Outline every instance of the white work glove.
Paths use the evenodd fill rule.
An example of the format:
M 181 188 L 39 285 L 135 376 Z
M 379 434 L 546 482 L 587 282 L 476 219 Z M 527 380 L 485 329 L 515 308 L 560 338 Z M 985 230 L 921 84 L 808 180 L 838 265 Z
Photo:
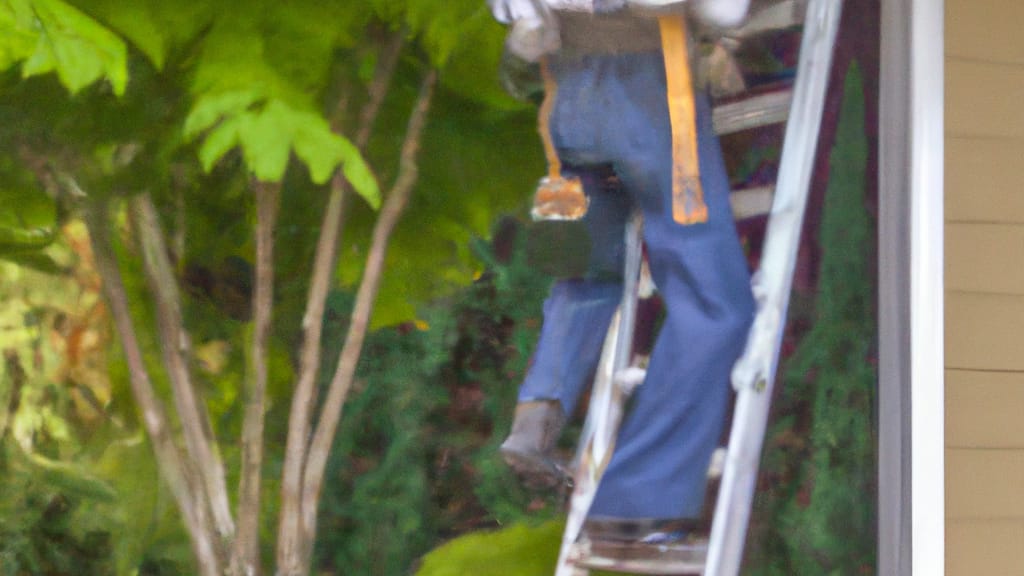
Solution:
M 556 19 L 553 15 L 546 0 L 486 0 L 496 20 L 502 23 L 511 25 L 506 41 L 506 51 L 515 57 L 530 63 L 536 63 L 546 54 L 558 51 L 560 47 L 560 36 Z
M 487 0 L 487 3 L 495 19 L 499 22 L 505 24 L 509 24 L 522 19 L 538 19 L 542 17 L 538 12 L 536 6 L 533 0 Z
M 748 10 L 750 0 L 691 0 L 687 3 L 687 0 L 627 0 L 628 4 L 637 8 L 650 10 L 669 11 L 686 9 L 687 4 L 690 4 L 696 16 L 702 23 L 719 28 L 729 28 L 737 26 L 743 22 Z
M 628 4 L 628 0 L 487 0 L 494 17 L 500 22 L 507 24 L 520 19 L 538 15 L 538 10 L 547 12 L 554 11 L 566 11 L 590 13 L 604 13 L 613 12 L 623 9 Z
M 514 21 L 506 38 L 506 48 L 508 52 L 521 59 L 531 63 L 539 62 L 544 55 L 556 52 L 560 49 L 560 34 L 555 20 L 544 20 L 538 17 L 518 19 Z

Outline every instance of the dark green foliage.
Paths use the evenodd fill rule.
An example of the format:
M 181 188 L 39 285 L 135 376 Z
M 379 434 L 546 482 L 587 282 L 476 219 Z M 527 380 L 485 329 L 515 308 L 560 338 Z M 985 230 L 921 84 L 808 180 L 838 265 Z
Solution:
M 864 132 L 864 96 L 859 68 L 854 63 L 847 74 L 821 227 L 822 258 L 819 290 L 814 305 L 814 323 L 785 368 L 783 389 L 776 410 L 781 415 L 770 431 L 764 471 L 773 486 L 759 501 L 754 534 L 761 549 L 752 551 L 756 574 L 853 574 L 874 572 L 876 499 L 875 468 L 875 397 L 873 277 L 874 229 L 865 206 L 867 144 Z
M 543 519 L 555 511 L 556 504 L 551 495 L 543 497 L 524 491 L 497 456 L 497 448 L 509 430 L 520 383 L 525 375 L 537 338 L 542 318 L 541 307 L 551 279 L 541 274 L 527 262 L 526 250 L 528 229 L 507 218 L 497 224 L 493 249 L 488 249 L 478 242 L 476 251 L 488 263 L 488 272 L 473 286 L 457 309 L 460 319 L 460 341 L 453 357 L 454 379 L 461 387 L 480 394 L 484 420 L 478 432 L 483 443 L 472 457 L 472 465 L 479 475 L 472 490 L 492 519 L 502 524 L 526 518 Z M 529 507 L 534 513 L 526 515 Z
M 436 513 L 432 510 L 428 475 L 432 467 L 427 449 L 430 433 L 427 417 L 444 401 L 444 390 L 434 385 L 434 375 L 445 357 L 449 332 L 444 315 L 427 315 L 430 328 L 422 330 L 412 327 L 377 331 L 368 342 L 352 399 L 347 405 L 328 469 L 319 540 L 320 556 L 329 565 L 362 574 L 401 574 L 418 551 L 423 549 L 431 540 Z M 330 354 L 336 353 L 338 323 L 334 323 L 332 333 L 326 334 Z
M 96 507 L 95 481 L 64 473 L 60 474 L 32 465 L 13 442 L 5 441 L 0 446 L 0 574 L 21 575 L 71 576 L 83 574 L 99 576 L 114 575 L 113 547 L 110 530 L 105 530 L 103 521 L 91 515 L 111 511 L 111 507 Z
M 530 517 L 550 517 L 554 503 L 523 491 L 497 459 L 496 448 L 509 424 L 517 388 L 539 328 L 540 303 L 549 281 L 526 266 L 519 224 L 508 218 L 499 225 L 492 245 L 478 240 L 475 251 L 487 263 L 487 273 L 451 298 L 422 309 L 418 320 L 393 328 L 380 329 L 369 336 L 351 399 L 346 408 L 329 467 L 322 508 L 317 553 L 322 568 L 346 573 L 391 575 L 406 574 L 419 556 L 453 535 Z M 328 323 L 325 332 L 325 375 L 331 372 L 352 298 L 336 292 L 329 301 Z

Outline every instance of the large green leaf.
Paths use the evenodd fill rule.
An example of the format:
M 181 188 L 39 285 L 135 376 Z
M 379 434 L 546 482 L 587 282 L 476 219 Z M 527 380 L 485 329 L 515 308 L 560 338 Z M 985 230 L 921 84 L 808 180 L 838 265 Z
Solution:
M 279 99 L 270 99 L 259 102 L 253 91 L 241 91 L 214 95 L 200 100 L 184 123 L 186 137 L 196 137 L 203 129 L 210 128 L 200 149 L 200 155 L 204 168 L 208 171 L 228 152 L 236 146 L 241 147 L 247 168 L 260 180 L 277 182 L 283 178 L 291 151 L 308 166 L 312 180 L 319 184 L 326 182 L 340 163 L 355 190 L 375 209 L 380 204 L 380 193 L 377 181 L 354 145 L 345 138 L 332 132 L 328 123 L 323 117 L 309 110 L 298 109 Z
M 55 72 L 63 85 L 73 94 L 101 79 L 107 79 L 117 95 L 123 94 L 127 83 L 126 47 L 123 41 L 111 31 L 74 7 L 60 0 L 8 0 L 0 5 L 0 67 L 5 68 L 22 61 L 22 75 L 26 77 Z
M 52 242 L 56 233 L 56 205 L 54 200 L 36 186 L 29 175 L 13 166 L 0 164 L 0 255 L 22 254 L 43 248 Z
M 116 0 L 71 0 L 79 9 L 95 18 L 130 42 L 158 69 L 163 69 L 170 52 L 192 41 L 208 26 L 215 14 L 216 5 L 205 2 L 190 2 L 159 0 L 134 0 L 127 2 Z
M 200 99 L 193 107 L 184 124 L 184 134 L 186 138 L 194 138 L 203 131 L 212 127 L 225 115 L 238 113 L 238 111 L 247 109 L 259 99 L 259 94 L 253 90 L 237 90 L 208 95 Z
M 255 2 L 251 9 L 219 17 L 203 42 L 191 84 L 195 99 L 184 126 L 185 137 L 192 139 L 206 132 L 199 154 L 204 167 L 208 170 L 235 146 L 239 147 L 247 169 L 257 178 L 268 181 L 281 181 L 292 152 L 308 169 L 314 183 L 325 183 L 340 165 L 356 191 L 372 206 L 379 206 L 380 194 L 375 177 L 357 149 L 344 137 L 333 133 L 314 96 L 327 89 L 334 52 L 355 42 L 354 30 L 364 27 L 368 13 L 327 3 L 304 1 L 282 7 L 276 4 Z
M 35 44 L 36 35 L 32 29 L 32 15 L 27 2 L 15 0 L 8 0 L 0 5 L 0 70 L 4 70 L 27 58 L 32 54 Z

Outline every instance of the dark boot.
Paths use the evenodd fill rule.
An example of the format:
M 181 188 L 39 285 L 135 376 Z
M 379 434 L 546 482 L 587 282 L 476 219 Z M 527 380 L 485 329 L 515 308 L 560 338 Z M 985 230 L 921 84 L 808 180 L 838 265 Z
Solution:
M 571 484 L 571 476 L 561 464 L 554 458 L 554 449 L 566 418 L 559 401 L 555 400 L 525 401 L 517 405 L 511 432 L 499 449 L 505 461 L 527 486 L 541 488 L 564 486 Z

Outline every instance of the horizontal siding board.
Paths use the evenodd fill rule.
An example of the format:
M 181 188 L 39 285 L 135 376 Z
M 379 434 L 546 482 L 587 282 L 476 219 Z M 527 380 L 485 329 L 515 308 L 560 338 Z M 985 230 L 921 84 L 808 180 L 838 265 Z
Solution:
M 1020 168 L 1024 157 L 1024 141 L 1009 141 L 1002 139 L 990 139 L 947 137 L 945 144 L 945 216 L 948 221 L 964 221 L 1010 223 L 1024 223 L 1024 171 Z M 1024 102 L 1021 113 L 1024 117 Z
M 982 5 L 976 0 L 946 0 L 946 25 L 945 48 L 947 54 L 968 58 L 1013 63 L 1024 63 L 1024 36 L 1020 32 L 1020 23 L 1024 21 L 1024 3 L 1019 0 L 986 0 Z
M 945 355 L 947 368 L 998 371 L 1024 371 L 1024 296 L 1014 296 L 951 291 L 946 294 L 945 319 Z M 1007 265 L 1024 265 L 1024 263 L 1007 261 Z
M 1024 449 L 1024 373 L 1007 373 L 948 370 L 946 374 L 946 446 L 960 448 L 977 448 Z
M 1024 3 L 1019 0 L 985 0 L 983 7 L 972 0 L 945 0 L 946 94 L 945 141 L 946 289 L 946 365 L 974 370 L 947 370 L 946 377 L 946 570 L 946 576 L 985 574 L 1024 576 L 1024 386 L 1024 367 L 1024 266 L 1018 262 L 1024 251 L 1024 140 L 1024 36 L 1019 29 L 1024 17 Z
M 1009 265 L 1013 257 L 1024 259 L 1024 224 L 954 223 L 949 223 L 946 227 L 945 247 L 946 261 L 945 277 L 947 289 L 1016 295 L 1024 295 L 1024 265 Z
M 946 517 L 953 519 L 1024 519 L 1024 450 L 991 450 L 948 448 L 946 452 Z
M 981 575 L 1024 576 L 1024 520 L 964 521 L 954 520 L 947 523 L 946 530 L 946 576 L 976 576 Z
M 1024 65 L 1008 65 L 947 58 L 945 74 L 946 89 L 945 100 L 945 128 L 947 134 L 958 136 L 983 136 L 1003 138 L 1020 138 L 1024 136 Z

